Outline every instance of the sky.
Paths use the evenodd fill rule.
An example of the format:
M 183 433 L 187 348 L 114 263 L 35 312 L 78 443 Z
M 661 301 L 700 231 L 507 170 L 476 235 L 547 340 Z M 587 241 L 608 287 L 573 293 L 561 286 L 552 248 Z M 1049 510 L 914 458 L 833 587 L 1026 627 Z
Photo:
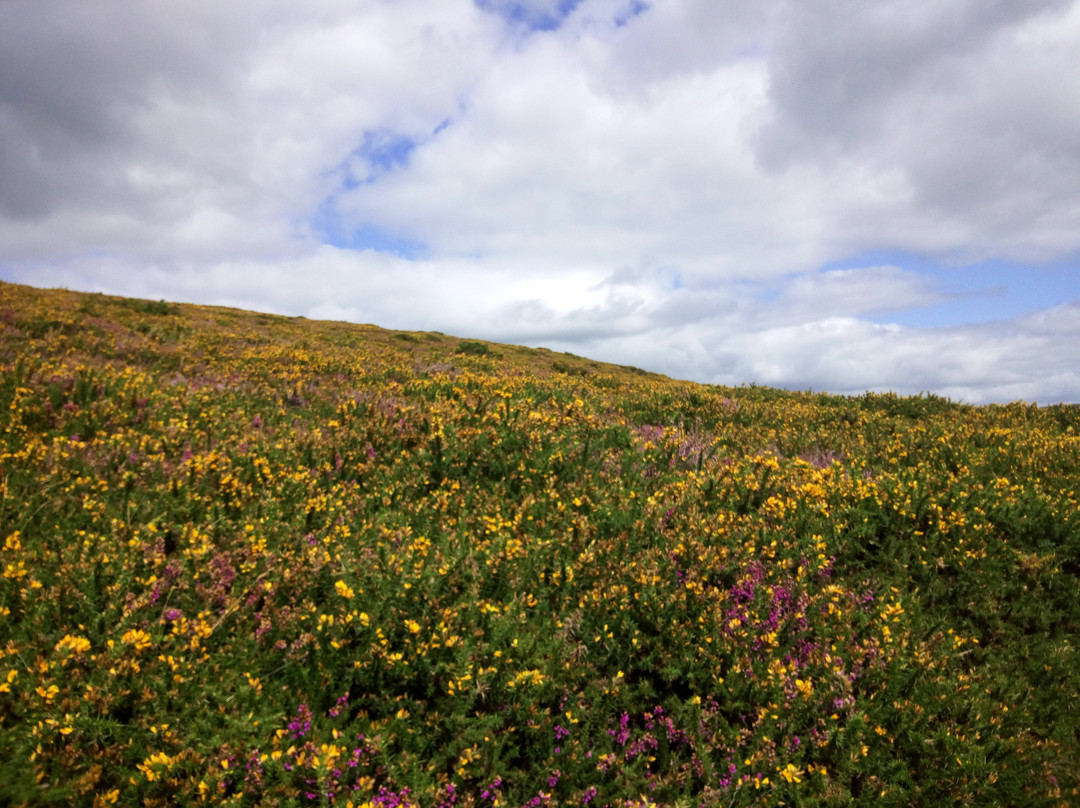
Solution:
M 4 0 L 0 5 L 0 281 L 208 304 L 544 347 L 717 385 L 753 384 L 854 395 L 870 390 L 936 394 L 967 403 L 1080 403 L 1080 58 L 1080 0 L 228 0 L 134 3 L 124 0 Z

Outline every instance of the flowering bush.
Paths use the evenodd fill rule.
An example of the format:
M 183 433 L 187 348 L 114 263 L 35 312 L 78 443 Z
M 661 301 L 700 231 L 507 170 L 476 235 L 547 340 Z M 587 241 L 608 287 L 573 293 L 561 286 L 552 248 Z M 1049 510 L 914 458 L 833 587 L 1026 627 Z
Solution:
M 0 761 L 0 801 L 10 804 L 448 806 L 1072 804 L 1080 784 L 1078 629 L 1080 413 L 1070 407 L 967 407 L 933 397 L 840 397 L 686 383 L 564 355 L 358 326 L 0 285 Z

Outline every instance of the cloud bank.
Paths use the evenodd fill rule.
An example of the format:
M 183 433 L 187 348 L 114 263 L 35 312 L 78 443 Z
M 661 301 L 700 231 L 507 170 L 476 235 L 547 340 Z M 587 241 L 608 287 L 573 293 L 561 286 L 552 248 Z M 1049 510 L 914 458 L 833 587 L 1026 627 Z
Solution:
M 857 393 L 864 390 L 931 391 L 966 401 L 1080 401 L 1080 365 L 1071 354 L 1080 326 L 1080 30 L 1080 3 L 1064 0 L 886 0 L 872 5 L 845 0 L 579 0 L 433 0 L 287 3 L 274 0 L 161 4 L 11 0 L 0 11 L 0 278 L 32 284 L 223 304 L 551 347 L 703 381 Z

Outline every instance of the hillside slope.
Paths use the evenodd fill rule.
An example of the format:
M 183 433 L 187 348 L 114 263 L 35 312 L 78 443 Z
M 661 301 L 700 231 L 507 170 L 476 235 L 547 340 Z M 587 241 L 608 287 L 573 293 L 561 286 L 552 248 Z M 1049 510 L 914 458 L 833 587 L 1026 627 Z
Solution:
M 0 770 L 0 802 L 12 804 L 470 806 L 478 805 L 1075 805 L 1080 784 L 1079 536 L 1076 484 L 1080 474 L 1080 412 L 1070 407 L 966 407 L 932 397 L 841 397 L 698 385 L 551 352 L 345 324 L 0 284 Z

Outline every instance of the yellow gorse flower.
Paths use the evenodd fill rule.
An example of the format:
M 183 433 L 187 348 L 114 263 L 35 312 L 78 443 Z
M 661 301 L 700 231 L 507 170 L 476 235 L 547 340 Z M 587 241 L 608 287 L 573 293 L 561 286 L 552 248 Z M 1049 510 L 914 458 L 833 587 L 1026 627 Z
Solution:
M 347 599 L 352 599 L 355 595 L 354 590 L 347 585 L 344 581 L 338 580 L 335 584 L 335 589 L 340 596 Z
M 141 764 L 137 764 L 137 769 L 143 773 L 148 781 L 153 781 L 162 774 L 158 771 L 157 767 L 164 767 L 166 773 L 172 766 L 174 761 L 169 755 L 164 752 L 157 752 L 146 758 Z
M 54 649 L 56 652 L 67 651 L 78 654 L 84 653 L 90 650 L 91 644 L 87 638 L 72 635 L 68 634 L 55 644 Z
M 6 564 L 5 566 L 3 575 L 5 578 L 17 580 L 25 577 L 28 573 L 24 562 L 20 560 L 14 564 Z
M 137 651 L 141 651 L 149 647 L 152 643 L 151 635 L 146 631 L 139 629 L 132 629 L 122 634 L 121 641 L 126 645 L 133 646 Z
M 6 677 L 6 681 L 0 683 L 0 693 L 11 693 L 11 687 L 18 675 L 18 669 L 10 669 Z
M 801 783 L 801 776 L 804 772 L 796 767 L 794 764 L 789 763 L 783 768 L 778 770 L 781 778 L 790 784 Z

